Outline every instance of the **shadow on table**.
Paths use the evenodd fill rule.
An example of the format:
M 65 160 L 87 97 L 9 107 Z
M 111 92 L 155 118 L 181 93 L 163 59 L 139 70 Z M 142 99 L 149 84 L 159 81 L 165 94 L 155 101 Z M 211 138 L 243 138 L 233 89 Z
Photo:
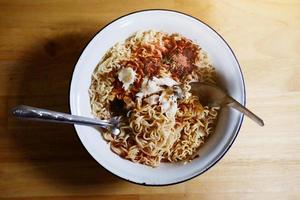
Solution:
M 53 184 L 68 184 L 70 187 L 83 185 L 88 186 L 94 184 L 106 184 L 110 182 L 116 182 L 121 181 L 105 170 L 95 161 L 90 157 L 81 144 L 72 125 L 56 124 L 43 122 L 21 121 L 15 119 L 9 115 L 8 120 L 8 134 L 16 145 L 15 151 L 20 155 L 20 160 L 29 161 L 34 171 L 40 172 L 48 180 L 53 181 Z M 19 104 L 23 104 L 65 112 L 69 112 L 69 89 L 73 68 L 84 47 L 93 36 L 95 32 L 77 32 L 58 35 L 49 38 L 45 37 L 28 48 L 23 57 L 16 62 L 12 78 L 21 79 L 13 85 L 8 86 L 8 90 L 17 90 L 18 96 L 9 100 L 8 106 L 11 107 Z

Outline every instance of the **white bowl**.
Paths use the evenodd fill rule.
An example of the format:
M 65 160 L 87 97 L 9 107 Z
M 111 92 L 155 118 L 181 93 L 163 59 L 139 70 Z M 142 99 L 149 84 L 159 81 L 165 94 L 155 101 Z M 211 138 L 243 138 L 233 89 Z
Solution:
M 85 48 L 76 65 L 73 74 L 70 91 L 70 106 L 72 114 L 81 116 L 92 117 L 88 92 L 91 81 L 91 75 L 94 69 L 106 51 L 116 43 L 124 41 L 128 37 L 136 31 L 154 29 L 160 31 L 171 33 L 179 33 L 197 43 L 206 51 L 218 74 L 221 79 L 222 84 L 236 100 L 245 105 L 245 88 L 242 73 L 236 58 L 229 46 L 219 34 L 207 25 L 195 18 L 185 14 L 174 11 L 166 10 L 146 10 L 129 14 L 119 18 L 101 29 L 94 37 Z M 134 183 L 149 185 L 166 185 L 178 183 L 188 180 L 201 174 L 214 165 L 227 151 L 235 139 L 239 131 L 243 118 L 243 114 L 228 108 L 223 108 L 215 131 L 199 151 L 200 157 L 187 164 L 177 163 L 163 163 L 157 168 L 152 168 L 148 166 L 137 164 L 121 158 L 110 150 L 109 146 L 104 140 L 98 130 L 92 127 L 75 125 L 75 128 L 80 139 L 87 150 L 96 161 L 106 169 L 117 176 Z

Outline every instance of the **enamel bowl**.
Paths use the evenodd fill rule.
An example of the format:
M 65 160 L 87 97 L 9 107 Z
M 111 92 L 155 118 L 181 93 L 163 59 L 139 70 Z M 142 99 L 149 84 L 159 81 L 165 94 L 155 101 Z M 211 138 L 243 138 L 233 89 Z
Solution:
M 75 67 L 72 78 L 70 90 L 70 108 L 72 114 L 81 116 L 92 117 L 88 91 L 91 81 L 91 75 L 94 69 L 105 53 L 111 47 L 118 42 L 122 42 L 136 31 L 153 29 L 160 31 L 171 33 L 178 33 L 192 40 L 203 48 L 207 53 L 221 80 L 222 86 L 226 88 L 229 94 L 242 104 L 245 105 L 245 87 L 242 73 L 238 62 L 234 54 L 229 46 L 219 34 L 207 25 L 194 17 L 174 11 L 166 10 L 145 10 L 126 15 L 115 20 L 100 30 L 92 39 L 88 44 L 82 53 Z M 124 179 L 138 184 L 159 186 L 180 183 L 195 177 L 203 173 L 215 164 L 223 157 L 234 141 L 240 129 L 243 119 L 243 114 L 229 108 L 223 108 L 221 112 L 215 133 L 211 135 L 204 145 L 199 149 L 199 158 L 195 159 L 187 164 L 179 163 L 162 163 L 159 167 L 155 168 L 131 162 L 121 158 L 110 150 L 109 146 L 102 137 L 99 131 L 92 127 L 75 125 L 76 131 L 83 145 L 93 158 L 103 167 L 113 174 Z

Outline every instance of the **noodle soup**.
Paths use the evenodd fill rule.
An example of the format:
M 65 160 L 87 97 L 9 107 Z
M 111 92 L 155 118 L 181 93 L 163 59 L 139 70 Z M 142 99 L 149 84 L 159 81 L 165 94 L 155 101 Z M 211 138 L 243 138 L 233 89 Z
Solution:
M 218 115 L 219 107 L 211 107 L 200 102 L 198 98 L 190 93 L 190 83 L 195 81 L 213 84 L 217 84 L 217 79 L 215 71 L 208 58 L 207 54 L 197 45 L 190 40 L 176 33 L 170 34 L 150 30 L 136 33 L 120 44 L 116 44 L 108 51 L 94 70 L 89 91 L 92 114 L 98 119 L 108 119 L 114 116 L 122 116 L 124 125 L 121 129 L 121 134 L 117 136 L 113 135 L 107 130 L 102 131 L 104 139 L 109 142 L 112 151 L 124 158 L 134 162 L 156 167 L 161 162 L 176 162 L 181 161 L 186 162 L 196 158 L 198 149 L 205 143 L 206 138 L 213 133 Z

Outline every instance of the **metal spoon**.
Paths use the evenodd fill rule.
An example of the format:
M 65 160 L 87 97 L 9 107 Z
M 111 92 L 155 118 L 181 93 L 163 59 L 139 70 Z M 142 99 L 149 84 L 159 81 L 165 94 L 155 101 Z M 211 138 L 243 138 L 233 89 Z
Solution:
M 215 86 L 207 84 L 196 82 L 190 83 L 191 87 L 191 92 L 196 96 L 198 96 L 201 101 L 205 104 L 207 104 L 219 106 L 228 106 L 233 108 L 241 112 L 247 116 L 261 126 L 265 126 L 263 120 L 256 115 L 238 102 L 221 89 Z
M 101 120 L 84 117 L 43 109 L 22 105 L 13 108 L 12 113 L 15 117 L 33 120 L 45 121 L 63 123 L 76 124 L 92 126 L 98 126 L 110 130 L 112 134 L 117 135 L 120 133 L 121 121 L 121 117 L 114 117 L 109 120 Z M 215 86 L 197 82 L 194 82 L 190 84 L 191 86 L 191 91 L 194 95 L 198 96 L 203 103 L 212 105 L 221 106 L 229 106 L 234 108 L 243 113 L 253 120 L 261 126 L 265 126 L 263 120 L 249 110 L 224 92 L 224 91 L 219 88 Z M 180 99 L 183 94 L 179 87 L 175 87 L 175 91 Z
M 86 125 L 92 126 L 91 125 L 97 126 L 110 130 L 112 134 L 117 135 L 120 133 L 120 118 L 122 117 L 114 117 L 109 120 L 101 120 L 85 117 L 73 115 L 68 114 L 49 110 L 32 107 L 23 105 L 19 105 L 19 106 L 13 108 L 11 112 L 15 117 L 27 119 L 32 120 L 45 121 L 63 123 Z

